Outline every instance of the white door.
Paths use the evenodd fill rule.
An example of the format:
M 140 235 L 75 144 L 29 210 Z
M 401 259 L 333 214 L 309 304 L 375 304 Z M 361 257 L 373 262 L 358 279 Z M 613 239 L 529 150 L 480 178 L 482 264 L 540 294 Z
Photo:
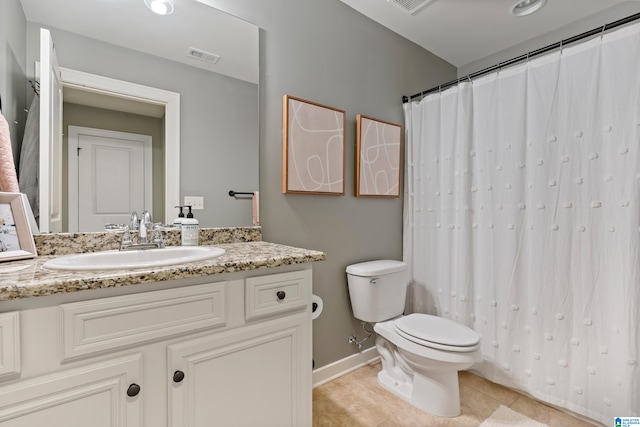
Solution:
M 69 231 L 103 231 L 105 224 L 129 224 L 131 212 L 136 210 L 139 215 L 146 210 L 152 213 L 152 181 L 151 136 L 73 126 L 69 126 Z
M 60 71 L 52 39 L 49 31 L 41 28 L 40 35 L 40 154 L 39 179 L 39 226 L 40 232 L 60 232 L 62 228 L 62 215 L 61 211 L 62 195 L 62 87 Z

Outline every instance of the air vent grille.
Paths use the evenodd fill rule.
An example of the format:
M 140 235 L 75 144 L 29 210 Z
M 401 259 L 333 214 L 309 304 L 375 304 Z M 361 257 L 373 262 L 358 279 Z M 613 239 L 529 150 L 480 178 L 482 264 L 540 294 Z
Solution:
M 406 12 L 412 15 L 416 14 L 418 11 L 430 3 L 435 0 L 388 0 L 392 3 Z
M 220 55 L 213 54 L 197 48 L 190 47 L 187 51 L 187 56 L 195 59 L 210 63 L 215 64 L 221 59 Z

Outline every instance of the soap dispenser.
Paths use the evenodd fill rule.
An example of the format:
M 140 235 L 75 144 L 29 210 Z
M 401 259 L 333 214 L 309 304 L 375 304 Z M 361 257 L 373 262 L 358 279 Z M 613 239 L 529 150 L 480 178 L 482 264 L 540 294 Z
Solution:
M 195 246 L 199 245 L 199 223 L 197 219 L 195 219 L 191 210 L 193 206 L 187 205 L 189 211 L 186 216 L 182 221 L 181 229 L 182 245 L 185 246 Z
M 175 208 L 179 208 L 179 212 L 178 217 L 175 218 L 173 222 L 173 225 L 176 227 L 181 227 L 182 223 L 183 220 L 185 216 L 183 212 L 183 210 L 184 206 L 175 206 Z

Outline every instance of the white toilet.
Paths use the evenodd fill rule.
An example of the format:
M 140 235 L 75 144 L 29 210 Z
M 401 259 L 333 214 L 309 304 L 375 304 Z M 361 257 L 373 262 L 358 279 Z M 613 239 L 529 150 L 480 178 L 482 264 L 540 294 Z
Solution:
M 348 266 L 346 270 L 353 313 L 357 319 L 374 324 L 374 329 L 377 334 L 376 347 L 382 361 L 382 369 L 378 374 L 379 384 L 419 408 L 436 416 L 453 417 L 460 415 L 460 405 L 458 371 L 466 369 L 481 360 L 480 337 L 475 331 L 454 321 L 436 316 L 414 313 L 403 317 L 408 279 L 407 263 L 391 260 L 376 260 Z

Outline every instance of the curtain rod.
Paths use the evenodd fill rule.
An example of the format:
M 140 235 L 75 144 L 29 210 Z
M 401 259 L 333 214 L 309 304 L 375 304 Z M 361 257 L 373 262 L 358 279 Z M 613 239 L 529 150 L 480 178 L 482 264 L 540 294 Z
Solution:
M 406 103 L 415 98 L 456 85 L 462 81 L 469 80 L 489 73 L 502 68 L 550 51 L 589 37 L 602 33 L 606 31 L 626 24 L 634 21 L 640 19 L 640 12 L 605 25 L 569 38 L 530 52 L 524 55 L 519 56 L 509 60 L 462 77 L 413 95 L 409 97 L 405 96 L 402 97 L 402 102 Z

